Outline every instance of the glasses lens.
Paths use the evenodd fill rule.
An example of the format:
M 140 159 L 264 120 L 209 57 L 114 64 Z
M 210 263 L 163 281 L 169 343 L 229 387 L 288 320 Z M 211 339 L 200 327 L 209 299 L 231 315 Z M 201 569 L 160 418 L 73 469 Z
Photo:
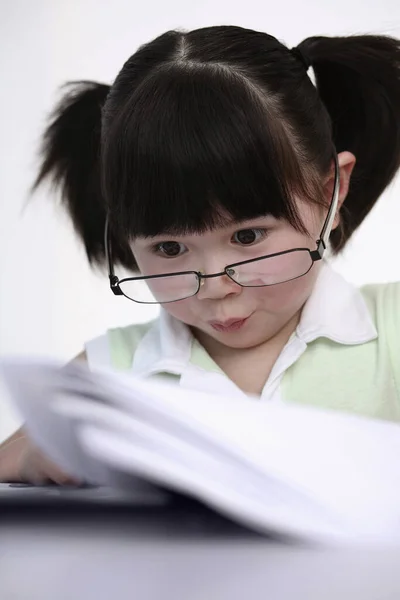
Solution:
M 121 280 L 119 284 L 121 290 L 126 297 L 137 302 L 149 304 L 162 303 L 166 303 L 184 299 L 192 296 L 196 294 L 199 286 L 197 276 L 193 273 L 188 274 L 181 274 L 158 277 L 151 277 L 140 280 L 129 279 Z
M 253 261 L 227 269 L 228 275 L 237 283 L 245 287 L 259 287 L 273 285 L 286 282 L 304 275 L 311 269 L 313 262 L 309 250 L 297 250 L 284 253 L 279 255 Z

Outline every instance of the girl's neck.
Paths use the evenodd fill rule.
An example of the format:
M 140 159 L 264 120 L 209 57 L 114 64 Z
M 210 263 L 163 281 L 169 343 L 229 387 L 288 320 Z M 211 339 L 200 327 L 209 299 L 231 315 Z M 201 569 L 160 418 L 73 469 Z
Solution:
M 261 394 L 262 390 L 279 355 L 295 330 L 300 318 L 300 310 L 288 323 L 272 337 L 257 346 L 246 348 L 231 348 L 219 342 L 203 332 L 196 330 L 192 332 L 215 362 L 238 387 L 247 393 L 256 394 Z

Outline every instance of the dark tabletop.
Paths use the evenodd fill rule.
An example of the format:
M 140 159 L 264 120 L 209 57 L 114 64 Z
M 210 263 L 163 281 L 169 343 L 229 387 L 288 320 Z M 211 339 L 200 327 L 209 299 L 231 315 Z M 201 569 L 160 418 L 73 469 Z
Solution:
M 177 496 L 171 498 L 144 496 L 133 501 L 109 490 L 9 487 L 0 485 L 0 600 L 133 600 L 241 600 L 400 600 L 400 548 L 396 546 L 331 549 L 303 545 L 287 539 L 259 535 L 235 524 L 196 502 Z

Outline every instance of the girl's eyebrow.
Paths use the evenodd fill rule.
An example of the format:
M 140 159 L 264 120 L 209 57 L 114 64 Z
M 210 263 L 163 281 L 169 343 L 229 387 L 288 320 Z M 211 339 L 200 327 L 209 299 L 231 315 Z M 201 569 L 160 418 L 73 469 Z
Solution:
M 270 215 L 265 216 L 257 217 L 246 219 L 236 220 L 226 224 L 225 226 L 226 230 L 235 231 L 242 229 L 263 227 L 272 231 L 273 229 L 278 227 L 278 220 Z

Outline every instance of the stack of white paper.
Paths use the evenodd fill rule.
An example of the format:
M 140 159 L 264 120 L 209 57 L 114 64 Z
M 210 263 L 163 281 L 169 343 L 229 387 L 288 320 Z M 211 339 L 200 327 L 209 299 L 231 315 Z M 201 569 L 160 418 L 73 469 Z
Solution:
M 60 368 L 56 365 L 20 361 L 2 366 L 5 380 L 35 442 L 57 463 L 72 474 L 93 483 L 131 487 L 154 483 L 189 494 L 237 520 L 261 531 L 275 531 L 311 540 L 335 541 L 400 540 L 400 436 L 399 425 L 291 405 L 271 405 L 252 398 L 228 398 L 186 390 L 166 383 L 154 382 L 108 372 L 92 373 L 83 366 L 75 364 Z

